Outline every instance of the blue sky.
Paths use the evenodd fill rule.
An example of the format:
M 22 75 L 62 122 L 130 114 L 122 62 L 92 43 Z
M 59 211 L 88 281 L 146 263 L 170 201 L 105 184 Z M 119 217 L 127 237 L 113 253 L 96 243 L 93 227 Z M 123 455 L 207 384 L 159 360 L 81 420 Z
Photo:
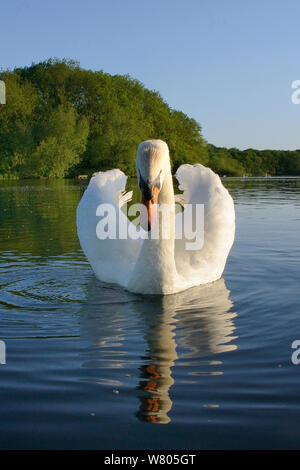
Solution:
M 1 21 L 0 28 L 0 67 L 4 69 L 27 65 L 52 57 L 77 59 L 82 67 L 114 74 L 128 74 L 139 80 L 148 88 L 157 90 L 172 108 L 181 110 L 198 121 L 202 125 L 203 135 L 211 143 L 225 147 L 291 149 L 300 148 L 300 105 L 291 104 L 292 82 L 300 78 L 300 2 L 296 0 L 88 0 L 81 1 L 74 0 L 11 0 L 0 4 Z

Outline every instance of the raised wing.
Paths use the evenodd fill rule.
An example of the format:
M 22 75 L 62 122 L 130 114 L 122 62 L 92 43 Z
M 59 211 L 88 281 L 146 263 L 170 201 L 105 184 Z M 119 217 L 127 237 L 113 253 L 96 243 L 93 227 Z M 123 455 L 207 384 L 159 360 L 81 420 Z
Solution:
M 185 205 L 184 211 L 176 215 L 175 224 L 175 231 L 176 235 L 175 246 L 175 257 L 177 272 L 192 285 L 202 283 L 212 282 L 220 278 L 223 272 L 229 252 L 233 244 L 235 233 L 235 215 L 234 206 L 232 198 L 227 190 L 223 185 L 218 175 L 208 168 L 200 164 L 192 165 L 186 164 L 179 167 L 176 173 L 176 177 L 179 183 L 179 189 L 183 191 L 182 198 L 189 205 L 193 206 L 193 214 L 196 205 L 203 205 L 204 209 L 204 225 L 196 228 L 204 231 L 203 245 L 199 248 L 195 250 L 189 248 L 191 244 L 184 231 L 182 238 L 180 233 L 182 225 L 184 229 L 184 223 L 185 212 L 188 206 Z
M 125 233 L 130 228 L 134 232 L 136 228 L 122 211 L 120 207 L 131 198 L 131 194 L 125 192 L 125 188 L 127 179 L 126 175 L 118 169 L 95 173 L 92 177 L 86 190 L 77 208 L 77 230 L 81 246 L 97 277 L 102 281 L 116 283 L 126 286 L 138 256 L 142 243 L 141 238 L 135 239 L 130 239 Z M 99 232 L 103 233 L 105 230 L 109 231 L 109 236 L 105 239 L 99 239 Z M 120 226 L 123 234 L 120 239 Z

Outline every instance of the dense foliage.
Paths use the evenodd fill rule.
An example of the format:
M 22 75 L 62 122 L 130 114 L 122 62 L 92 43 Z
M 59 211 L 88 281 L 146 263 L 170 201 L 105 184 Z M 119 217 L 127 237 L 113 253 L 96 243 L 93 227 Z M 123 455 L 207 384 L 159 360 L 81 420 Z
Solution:
M 174 169 L 184 162 L 198 162 L 207 163 L 208 159 L 206 144 L 201 135 L 201 128 L 198 123 L 181 112 L 170 109 L 157 92 L 147 90 L 141 83 L 126 76 L 112 76 L 101 71 L 97 72 L 81 69 L 76 62 L 52 60 L 12 71 L 3 72 L 0 77 L 6 83 L 7 97 L 7 104 L 0 107 L 0 173 L 5 175 L 61 177 L 81 173 L 90 173 L 96 170 L 118 167 L 130 174 L 135 173 L 135 161 L 137 146 L 141 141 L 151 138 L 161 138 L 169 144 Z
M 241 150 L 234 148 L 229 149 L 216 147 L 210 144 L 208 147 L 209 160 L 208 165 L 221 175 L 232 176 L 240 176 L 244 175 L 251 176 L 279 176 L 288 175 L 295 176 L 300 175 L 300 150 L 291 151 L 277 150 L 257 150 L 253 149 Z
M 194 163 L 199 162 L 209 166 L 221 175 L 300 174 L 300 151 L 293 152 L 245 150 L 218 148 L 206 144 L 201 134 L 201 125 L 180 111 L 172 110 L 157 92 L 148 90 L 139 82 L 127 76 L 112 76 L 101 71 L 97 72 L 82 69 L 75 61 L 51 59 L 28 67 L 2 72 L 0 78 L 6 85 L 6 105 L 0 105 L 0 177 L 57 177 L 74 176 L 78 174 L 90 174 L 94 171 L 118 167 L 130 175 L 135 174 L 135 159 L 137 147 L 141 141 L 152 138 L 160 138 L 168 143 L 174 172 L 181 163 Z

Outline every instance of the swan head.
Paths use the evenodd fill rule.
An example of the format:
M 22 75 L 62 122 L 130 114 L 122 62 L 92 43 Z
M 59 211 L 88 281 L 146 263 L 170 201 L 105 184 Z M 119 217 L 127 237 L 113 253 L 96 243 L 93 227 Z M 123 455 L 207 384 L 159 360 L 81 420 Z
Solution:
M 167 174 L 171 172 L 169 152 L 168 145 L 161 140 L 147 140 L 140 144 L 137 151 L 136 165 L 138 182 L 142 197 L 142 203 L 147 207 L 147 223 L 140 222 L 143 228 L 149 231 L 155 223 L 157 214 L 157 207 L 159 195 L 164 180 Z

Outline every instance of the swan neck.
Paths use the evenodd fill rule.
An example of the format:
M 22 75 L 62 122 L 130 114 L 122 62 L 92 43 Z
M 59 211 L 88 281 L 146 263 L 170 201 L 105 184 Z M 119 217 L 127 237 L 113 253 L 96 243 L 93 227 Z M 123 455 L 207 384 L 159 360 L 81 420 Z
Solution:
M 175 237 L 174 233 L 175 227 L 175 208 L 173 184 L 171 172 L 164 180 L 158 199 L 159 219 L 159 232 L 157 237 L 151 235 L 144 240 L 134 271 L 128 285 L 129 290 L 136 292 L 149 293 L 165 294 L 173 292 L 175 279 L 177 274 L 174 255 L 175 241 Z
M 175 204 L 174 193 L 173 182 L 171 172 L 169 172 L 166 176 L 163 182 L 163 184 L 161 190 L 159 194 L 158 201 L 159 204 L 168 204 L 171 206 Z

